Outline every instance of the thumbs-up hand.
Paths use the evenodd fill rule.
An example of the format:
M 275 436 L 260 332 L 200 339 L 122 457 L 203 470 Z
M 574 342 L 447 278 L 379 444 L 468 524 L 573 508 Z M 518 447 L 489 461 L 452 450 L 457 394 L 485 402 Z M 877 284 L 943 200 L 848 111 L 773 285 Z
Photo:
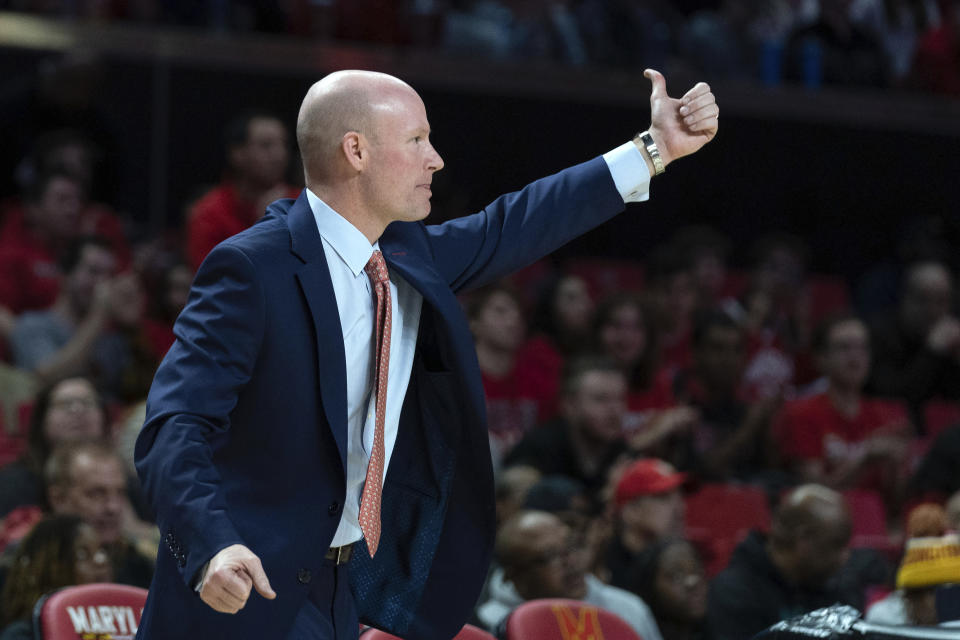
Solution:
M 646 69 L 643 75 L 652 82 L 652 90 L 650 98 L 651 110 L 651 123 L 649 131 L 658 147 L 662 159 L 665 165 L 673 160 L 696 152 L 716 135 L 718 128 L 719 108 L 709 86 L 702 82 L 698 83 L 679 99 L 671 98 L 667 93 L 665 77 L 660 73 L 652 69 Z
M 237 544 L 225 548 L 216 554 L 210 561 L 200 587 L 200 596 L 203 601 L 216 611 L 233 614 L 244 607 L 253 587 L 264 598 L 273 599 L 277 596 L 272 589 L 258 557 L 245 546 Z

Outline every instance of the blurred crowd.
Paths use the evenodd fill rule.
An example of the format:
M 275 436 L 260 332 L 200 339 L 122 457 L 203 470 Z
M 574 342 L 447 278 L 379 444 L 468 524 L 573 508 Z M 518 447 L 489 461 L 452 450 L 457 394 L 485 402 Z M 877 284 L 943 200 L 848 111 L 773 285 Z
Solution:
M 781 233 L 760 238 L 743 265 L 731 266 L 732 239 L 707 226 L 678 228 L 658 249 L 632 260 L 593 258 L 541 261 L 506 280 L 463 296 L 484 381 L 500 523 L 496 560 L 474 621 L 496 632 L 517 604 L 535 598 L 568 596 L 618 613 L 647 640 L 701 638 L 740 640 L 786 617 L 840 601 L 901 624 L 934 624 L 941 621 L 930 596 L 941 583 L 960 582 L 957 566 L 914 572 L 913 564 L 953 553 L 910 553 L 911 547 L 955 549 L 960 516 L 960 326 L 955 289 L 957 230 L 945 214 L 916 215 L 897 255 L 852 282 L 808 271 L 804 239 Z M 226 124 L 222 139 L 224 170 L 219 184 L 199 185 L 179 231 L 166 238 L 143 237 L 111 204 L 110 130 L 84 102 L 83 64 L 58 70 L 4 109 L 16 115 L 0 154 L 0 411 L 0 621 L 9 640 L 28 630 L 32 604 L 42 593 L 71 584 L 106 580 L 148 586 L 159 538 L 131 463 L 153 372 L 173 341 L 175 318 L 188 301 L 192 274 L 215 244 L 254 223 L 275 198 L 294 196 L 290 132 L 282 120 L 262 110 L 242 113 Z M 133 11 L 135 4 L 101 3 L 98 8 Z
M 689 69 L 697 78 L 750 80 L 770 85 L 786 82 L 815 87 L 825 84 L 908 88 L 955 95 L 960 94 L 960 3 L 956 0 L 255 0 L 71 0 L 1 0 L 0 8 L 76 19 L 184 26 L 217 31 L 289 33 L 297 36 L 425 49 L 477 59 L 546 61 L 578 67 Z

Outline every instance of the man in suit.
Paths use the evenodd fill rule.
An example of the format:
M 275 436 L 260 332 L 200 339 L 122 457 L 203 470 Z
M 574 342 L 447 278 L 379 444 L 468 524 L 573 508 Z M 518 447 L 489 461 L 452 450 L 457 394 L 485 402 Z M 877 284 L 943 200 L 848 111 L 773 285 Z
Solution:
M 357 638 L 357 619 L 408 639 L 439 640 L 455 636 L 473 608 L 488 567 L 494 536 L 494 500 L 481 378 L 467 322 L 454 294 L 496 279 L 549 252 L 621 211 L 625 201 L 646 199 L 650 176 L 674 159 L 696 151 L 716 134 L 718 109 L 708 86 L 699 83 L 680 100 L 667 97 L 663 76 L 650 70 L 652 119 L 649 135 L 496 200 L 480 213 L 430 227 L 420 222 L 430 211 L 431 179 L 444 163 L 430 142 L 424 103 L 408 84 L 385 74 L 351 71 L 329 74 L 308 90 L 296 126 L 307 186 L 298 199 L 274 202 L 261 222 L 217 246 L 199 269 L 189 300 L 175 327 L 177 340 L 157 372 L 135 456 L 145 491 L 156 510 L 162 538 L 156 573 L 140 627 L 140 637 Z

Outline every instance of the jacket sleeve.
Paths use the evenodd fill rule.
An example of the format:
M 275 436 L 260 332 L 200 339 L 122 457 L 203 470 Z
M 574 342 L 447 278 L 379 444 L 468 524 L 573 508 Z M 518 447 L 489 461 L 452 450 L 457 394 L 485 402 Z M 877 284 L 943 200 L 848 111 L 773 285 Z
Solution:
M 440 225 L 426 226 L 428 239 L 438 271 L 455 292 L 489 283 L 531 263 L 624 210 L 624 202 L 616 187 L 607 164 L 601 156 L 592 160 L 531 183 L 520 191 L 501 196 L 478 213 L 449 221 Z
M 242 541 L 229 516 L 220 487 L 221 479 L 213 463 L 213 451 L 230 429 L 230 416 L 242 387 L 249 381 L 262 339 L 265 320 L 265 305 L 262 287 L 251 261 L 242 251 L 228 244 L 218 246 L 202 265 L 196 277 L 188 303 L 175 325 L 176 340 L 158 370 L 147 401 L 146 421 L 135 446 L 135 463 L 147 498 L 156 511 L 163 542 L 175 558 L 185 582 L 190 585 L 198 570 L 219 550 Z

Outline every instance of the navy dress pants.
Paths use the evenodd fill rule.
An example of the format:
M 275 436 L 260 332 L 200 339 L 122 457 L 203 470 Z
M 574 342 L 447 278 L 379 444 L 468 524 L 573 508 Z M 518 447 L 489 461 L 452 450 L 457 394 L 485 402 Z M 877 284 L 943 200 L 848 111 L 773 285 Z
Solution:
M 322 566 L 311 578 L 311 593 L 295 619 L 292 629 L 286 640 L 357 640 L 359 627 L 356 608 L 349 585 L 349 564 L 335 565 L 327 559 Z

